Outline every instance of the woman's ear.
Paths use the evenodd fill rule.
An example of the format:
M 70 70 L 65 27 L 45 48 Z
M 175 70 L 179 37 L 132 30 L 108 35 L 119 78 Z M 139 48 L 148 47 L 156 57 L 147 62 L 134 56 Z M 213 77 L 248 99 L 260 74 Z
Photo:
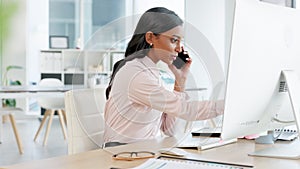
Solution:
M 153 36 L 154 36 L 153 32 L 149 31 L 147 33 L 146 31 L 145 38 L 146 42 L 151 45 L 153 44 Z

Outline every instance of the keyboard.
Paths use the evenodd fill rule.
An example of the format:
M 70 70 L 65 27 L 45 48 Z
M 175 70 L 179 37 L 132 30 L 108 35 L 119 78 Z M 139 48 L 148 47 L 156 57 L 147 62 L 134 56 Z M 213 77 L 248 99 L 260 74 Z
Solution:
M 200 150 L 204 150 L 208 149 L 225 145 L 232 143 L 238 142 L 237 141 L 237 139 L 223 140 L 220 139 L 222 138 L 212 137 L 188 137 L 183 140 L 176 146 L 179 148 L 194 148 Z
M 192 136 L 197 136 L 212 137 L 220 137 L 221 135 L 221 127 L 214 128 L 204 127 L 206 128 L 202 128 L 198 130 L 194 131 L 191 132 Z

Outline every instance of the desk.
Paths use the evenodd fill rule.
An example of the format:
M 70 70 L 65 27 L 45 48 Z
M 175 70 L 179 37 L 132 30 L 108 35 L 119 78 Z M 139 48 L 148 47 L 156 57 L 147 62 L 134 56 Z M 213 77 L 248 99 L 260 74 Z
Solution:
M 74 89 L 80 89 L 84 86 L 66 85 L 62 87 L 52 87 L 32 86 L 1 86 L 0 89 L 0 98 L 23 98 L 42 97 L 64 97 L 64 92 Z
M 47 97 L 64 97 L 64 93 L 69 90 L 83 88 L 83 86 L 79 86 L 67 85 L 66 86 L 58 87 L 54 87 L 34 86 L 1 86 L 0 89 L 0 100 L 6 98 L 4 99 L 11 98 L 28 98 Z M 0 143 L 2 140 L 2 117 L 0 117 Z
M 110 167 L 127 168 L 134 167 L 144 162 L 144 160 L 128 161 L 119 161 L 111 159 L 112 154 L 124 151 L 135 151 L 146 150 L 156 152 L 161 148 L 166 148 L 174 145 L 178 142 L 176 138 L 171 137 L 159 140 L 153 140 L 114 147 L 86 152 L 72 155 L 57 157 L 14 165 L 3 167 L 9 169 L 41 169 L 39 168 L 48 169 L 58 168 L 71 169 L 109 169 Z M 204 160 L 234 163 L 252 165 L 258 169 L 266 169 L 270 168 L 274 169 L 281 168 L 293 169 L 300 168 L 300 160 L 288 160 L 271 158 L 253 157 L 247 155 L 247 153 L 269 146 L 275 146 L 273 145 L 262 145 L 254 144 L 254 141 L 242 139 L 235 143 L 220 147 L 203 151 L 202 152 L 195 150 L 187 150 L 190 154 L 186 156 L 189 158 L 194 158 Z

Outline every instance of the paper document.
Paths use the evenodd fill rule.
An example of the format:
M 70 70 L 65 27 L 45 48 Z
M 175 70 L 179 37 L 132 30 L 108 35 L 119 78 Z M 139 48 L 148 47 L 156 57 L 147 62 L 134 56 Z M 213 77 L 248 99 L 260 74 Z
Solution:
M 229 169 L 237 169 L 250 168 L 248 167 L 238 166 L 232 165 L 228 165 L 220 163 L 210 162 L 193 161 L 185 160 L 174 160 L 156 159 L 150 159 L 146 161 L 146 162 L 139 166 L 132 169 L 185 169 Z

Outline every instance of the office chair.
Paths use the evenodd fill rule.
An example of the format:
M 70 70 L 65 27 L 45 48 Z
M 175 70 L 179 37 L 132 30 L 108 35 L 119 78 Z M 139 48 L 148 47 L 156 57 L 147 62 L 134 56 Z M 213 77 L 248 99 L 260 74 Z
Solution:
M 46 109 L 44 116 L 34 138 L 35 142 L 37 138 L 47 119 L 49 117 L 48 123 L 47 125 L 43 143 L 43 146 L 47 144 L 48 137 L 50 130 L 53 118 L 53 116 L 56 110 L 57 112 L 61 126 L 64 137 L 64 139 L 67 139 L 67 134 L 65 126 L 66 126 L 66 117 L 64 109 L 65 107 L 64 102 L 64 98 L 60 98 L 53 97 L 49 98 L 38 98 L 38 103 L 42 108 Z M 51 78 L 45 78 L 40 81 L 39 86 L 46 87 L 61 87 L 65 85 L 58 79 L 52 78 Z
M 105 102 L 106 102 L 105 95 L 105 87 L 100 88 L 71 90 L 65 93 L 65 101 L 67 118 L 68 140 L 68 154 L 73 154 L 86 151 L 95 149 L 102 148 L 103 141 L 104 125 L 104 119 L 103 115 Z
M 14 132 L 15 136 L 19 151 L 20 154 L 23 154 L 23 148 L 21 140 L 17 129 L 16 124 L 14 117 L 14 114 L 12 113 L 18 113 L 23 112 L 23 110 L 19 108 L 13 107 L 1 107 L 0 110 L 0 117 L 1 119 L 3 115 L 9 115 L 9 118 Z M 2 135 L 2 120 L 0 120 L 0 127 L 1 131 L 0 131 Z M 2 143 L 2 140 L 0 140 L 0 143 Z

